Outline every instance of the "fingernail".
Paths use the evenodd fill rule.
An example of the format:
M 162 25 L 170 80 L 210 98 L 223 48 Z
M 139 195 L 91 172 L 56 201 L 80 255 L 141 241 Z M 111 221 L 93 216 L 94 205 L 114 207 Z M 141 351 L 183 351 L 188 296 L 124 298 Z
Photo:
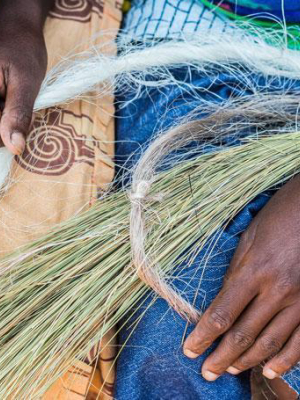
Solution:
M 19 154 L 20 154 L 24 151 L 25 145 L 25 140 L 23 134 L 19 132 L 13 132 L 11 135 L 11 142 L 14 147 L 15 147 Z
M 228 367 L 226 371 L 231 374 L 233 375 L 237 375 L 242 372 L 242 371 L 232 366 L 231 366 L 229 367 Z
M 214 381 L 218 378 L 219 378 L 220 375 L 214 373 L 208 370 L 204 371 L 202 373 L 203 378 L 207 380 L 208 381 Z
M 184 355 L 188 357 L 189 358 L 196 358 L 200 355 L 196 353 L 195 353 L 188 349 L 183 349 Z
M 271 379 L 273 379 L 279 377 L 279 374 L 272 370 L 273 369 L 267 368 L 263 370 L 263 374 L 266 378 Z

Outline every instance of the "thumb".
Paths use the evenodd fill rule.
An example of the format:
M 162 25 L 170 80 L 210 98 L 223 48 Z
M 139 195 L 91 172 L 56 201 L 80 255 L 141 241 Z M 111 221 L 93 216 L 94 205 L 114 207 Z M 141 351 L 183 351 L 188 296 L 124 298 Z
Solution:
M 20 77 L 11 78 L 7 84 L 7 88 L 5 102 L 0 124 L 0 135 L 5 146 L 15 155 L 19 155 L 24 151 L 25 145 L 25 139 L 30 128 L 32 117 L 33 107 L 37 92 L 36 88 L 32 87 L 26 79 L 21 80 Z

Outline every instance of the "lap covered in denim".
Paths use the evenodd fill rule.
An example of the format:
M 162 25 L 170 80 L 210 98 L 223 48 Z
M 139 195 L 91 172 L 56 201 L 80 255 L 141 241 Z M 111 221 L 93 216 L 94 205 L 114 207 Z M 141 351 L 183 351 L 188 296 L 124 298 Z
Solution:
M 126 344 L 118 360 L 115 394 L 117 400 L 156 400 L 223 399 L 242 400 L 251 399 L 249 372 L 234 376 L 225 374 L 214 382 L 208 382 L 203 379 L 200 373 L 202 363 L 217 343 L 204 354 L 195 360 L 187 359 L 182 352 L 183 340 L 193 327 L 186 324 L 167 304 L 164 300 L 159 299 L 145 312 L 146 307 L 152 299 L 151 296 L 140 303 L 135 314 L 128 322 L 125 318 L 120 334 L 120 345 Z M 146 143 L 159 131 L 167 129 L 196 108 L 209 101 L 218 103 L 233 97 L 251 94 L 236 77 L 223 73 L 218 73 L 205 77 L 196 72 L 183 68 L 173 71 L 174 78 L 187 83 L 193 83 L 194 90 L 172 86 L 159 90 L 151 89 L 118 110 L 117 129 L 116 159 L 119 174 L 124 167 L 131 168 L 137 161 Z M 187 288 L 186 294 L 192 303 L 196 299 L 196 306 L 203 311 L 207 308 L 222 286 L 223 279 L 241 235 L 261 208 L 265 205 L 274 191 L 270 191 L 257 197 L 244 208 L 224 230 L 216 235 L 207 246 L 198 256 L 191 266 L 181 265 L 180 271 L 173 271 L 179 277 L 173 281 L 180 290 Z M 300 392 L 300 372 L 293 370 L 284 377 L 294 389 Z M 253 83 L 253 87 L 264 86 L 264 79 L 249 72 L 247 78 Z M 285 80 L 273 79 L 267 90 L 277 90 L 285 87 Z M 122 102 L 131 100 L 131 95 L 122 96 L 118 95 L 116 99 Z M 144 314 L 133 331 L 131 326 L 143 312 Z M 289 90 L 293 90 L 293 85 L 299 89 L 299 83 L 289 83 Z M 209 249 L 209 260 L 205 256 Z

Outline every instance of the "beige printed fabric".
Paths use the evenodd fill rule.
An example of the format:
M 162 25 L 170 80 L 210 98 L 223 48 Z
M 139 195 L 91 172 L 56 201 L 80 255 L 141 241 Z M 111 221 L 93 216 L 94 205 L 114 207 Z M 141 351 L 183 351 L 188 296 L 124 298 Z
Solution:
M 16 157 L 13 162 L 9 188 L 0 201 L 0 239 L 2 256 L 48 231 L 56 224 L 91 206 L 99 193 L 107 188 L 114 175 L 113 153 L 114 127 L 114 109 L 112 96 L 107 96 L 89 101 L 80 100 L 37 114 L 31 131 L 28 138 L 26 148 L 21 157 Z M 86 49 L 93 43 L 100 43 L 109 39 L 107 34 L 104 39 L 99 33 L 108 30 L 112 39 L 116 35 L 121 21 L 121 3 L 115 0 L 57 0 L 55 6 L 45 23 L 45 35 L 48 52 L 48 67 L 51 68 L 72 53 Z M 66 375 L 55 384 L 46 395 L 45 399 L 74 400 L 88 398 L 111 399 L 114 376 L 113 366 L 115 355 L 115 346 L 105 347 L 102 342 L 100 355 L 92 366 L 79 362 L 80 366 L 72 366 Z M 113 345 L 114 331 L 103 340 Z
M 114 170 L 112 159 L 113 152 L 114 124 L 113 118 L 114 110 L 112 99 L 110 95 L 92 102 L 77 101 L 65 106 L 47 110 L 37 116 L 32 130 L 28 137 L 26 149 L 22 156 L 14 160 L 10 180 L 10 189 L 0 201 L 0 237 L 2 254 L 6 253 L 50 230 L 53 225 L 70 217 L 90 205 L 96 199 L 98 190 L 104 190 L 113 177 Z M 91 42 L 95 43 L 95 36 L 107 29 L 113 37 L 118 30 L 121 17 L 120 4 L 114 0 L 57 0 L 56 5 L 45 25 L 45 32 L 50 68 L 75 50 L 79 51 L 90 46 Z M 100 35 L 96 42 L 108 40 L 108 34 L 103 39 Z

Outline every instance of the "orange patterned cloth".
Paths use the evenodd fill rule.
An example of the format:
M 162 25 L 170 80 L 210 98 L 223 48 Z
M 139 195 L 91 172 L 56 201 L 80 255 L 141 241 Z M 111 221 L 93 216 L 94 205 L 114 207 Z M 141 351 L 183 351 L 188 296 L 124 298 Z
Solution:
M 36 116 L 33 128 L 28 137 L 26 148 L 22 156 L 14 159 L 11 172 L 9 189 L 0 200 L 0 239 L 2 256 L 48 231 L 56 224 L 89 207 L 95 200 L 100 191 L 106 190 L 114 175 L 113 153 L 114 127 L 114 108 L 112 95 L 108 95 L 103 98 L 89 102 L 81 100 L 46 111 Z M 110 38 L 114 38 L 119 28 L 121 17 L 121 0 L 57 0 L 45 24 L 45 35 L 48 52 L 48 67 L 52 68 L 55 64 L 68 55 L 88 48 L 92 42 L 100 43 L 109 39 L 98 34 L 105 30 L 109 30 Z M 101 351 L 96 363 L 91 366 L 81 362 L 71 367 L 64 377 L 55 383 L 43 400 L 80 400 L 87 398 L 111 399 L 114 376 L 113 362 L 115 357 L 114 331 L 103 340 L 113 345 L 106 347 L 101 343 Z M 111 47 L 108 51 L 114 51 Z
M 72 366 L 68 370 L 63 376 L 62 378 L 56 381 L 43 397 L 42 400 L 113 400 L 113 387 L 115 375 L 115 370 L 116 348 L 114 345 L 115 330 L 113 330 L 104 337 L 100 346 L 100 351 L 95 359 L 96 361 L 91 363 L 87 362 L 78 361 Z
M 29 135 L 23 156 L 14 160 L 10 180 L 10 189 L 0 201 L 0 234 L 2 254 L 10 251 L 43 233 L 50 230 L 53 225 L 69 218 L 76 213 L 89 206 L 96 198 L 99 190 L 104 190 L 113 177 L 114 167 L 112 163 L 114 131 L 114 111 L 112 95 L 91 101 L 76 101 L 66 106 L 46 110 L 44 113 L 37 115 L 33 129 Z M 74 51 L 78 52 L 87 48 L 93 43 L 109 40 L 107 34 L 104 39 L 98 34 L 108 29 L 112 38 L 118 31 L 121 18 L 121 12 L 118 0 L 57 0 L 55 8 L 51 13 L 45 24 L 45 35 L 48 52 L 48 68 L 52 68 L 58 62 Z

